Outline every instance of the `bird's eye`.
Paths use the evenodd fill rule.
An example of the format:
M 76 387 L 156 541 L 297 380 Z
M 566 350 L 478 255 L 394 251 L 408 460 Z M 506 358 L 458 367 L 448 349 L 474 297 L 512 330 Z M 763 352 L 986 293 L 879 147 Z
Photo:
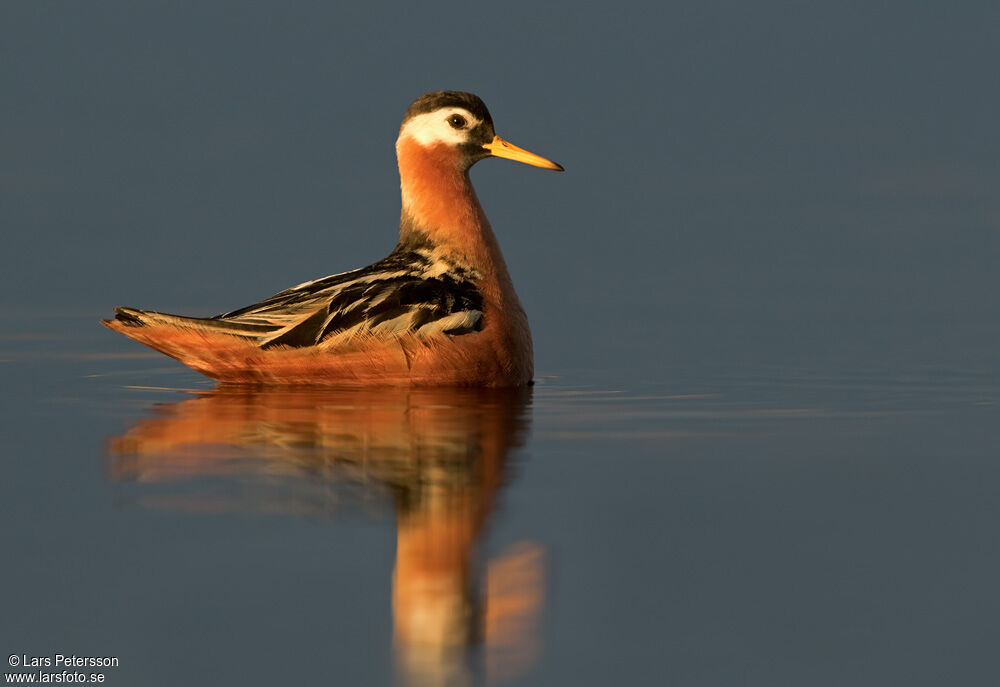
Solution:
M 448 122 L 453 128 L 458 129 L 464 128 L 466 125 L 466 119 L 462 116 L 458 114 L 452 114 L 447 120 Z

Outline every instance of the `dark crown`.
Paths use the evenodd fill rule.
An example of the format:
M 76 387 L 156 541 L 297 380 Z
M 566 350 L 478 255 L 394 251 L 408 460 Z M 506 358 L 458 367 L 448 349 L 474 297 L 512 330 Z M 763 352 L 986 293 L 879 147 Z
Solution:
M 467 110 L 476 117 L 492 127 L 493 123 L 490 114 L 482 100 L 477 96 L 471 93 L 456 91 L 434 91 L 421 96 L 412 103 L 407 109 L 403 119 L 403 123 L 415 116 L 448 107 L 461 107 Z

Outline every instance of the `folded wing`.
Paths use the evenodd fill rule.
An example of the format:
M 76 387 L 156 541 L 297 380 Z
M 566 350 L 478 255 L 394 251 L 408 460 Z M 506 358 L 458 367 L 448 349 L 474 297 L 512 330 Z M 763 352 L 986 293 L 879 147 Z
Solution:
M 384 260 L 365 268 L 304 283 L 279 293 L 259 303 L 211 319 L 224 326 L 266 328 L 256 339 L 261 347 L 286 346 L 298 347 L 315 345 L 335 334 L 371 333 L 376 334 L 414 332 L 420 334 L 439 332 L 454 335 L 469 334 L 482 328 L 482 297 L 468 271 L 434 261 L 424 252 L 397 250 Z

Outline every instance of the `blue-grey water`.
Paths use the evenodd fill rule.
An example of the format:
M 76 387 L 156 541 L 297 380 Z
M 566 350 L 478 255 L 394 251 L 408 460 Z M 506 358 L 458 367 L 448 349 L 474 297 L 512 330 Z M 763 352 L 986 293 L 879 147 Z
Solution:
M 655 376 L 627 370 L 551 370 L 527 393 L 432 391 L 233 391 L 221 389 L 171 361 L 137 352 L 112 354 L 107 335 L 83 318 L 53 318 L 45 323 L 17 320 L 19 336 L 5 335 L 4 590 L 4 647 L 12 652 L 120 656 L 121 666 L 106 670 L 109 684 L 606 684 L 618 681 L 714 684 L 982 684 L 992 674 L 1000 566 L 997 499 L 1000 389 L 994 374 L 972 367 L 807 368 L 765 364 L 659 364 Z
M 163 4 L 37 2 L 0 6 L 0 411 L 3 417 L 0 657 L 115 656 L 120 665 L 100 669 L 108 685 L 607 685 L 975 685 L 996 683 L 1000 568 L 1000 309 L 1000 163 L 997 10 L 989 6 L 904 3 L 785 7 L 770 3 L 475 5 L 352 6 L 263 3 Z M 565 165 L 563 175 L 491 159 L 471 173 L 533 326 L 537 384 L 522 393 L 458 391 L 242 391 L 225 388 L 98 325 L 116 304 L 198 315 L 232 310 L 303 280 L 368 264 L 392 249 L 399 210 L 393 144 L 401 112 L 415 96 L 438 87 L 472 90 L 489 104 L 499 135 Z M 7 665 L 4 673 L 63 670 Z

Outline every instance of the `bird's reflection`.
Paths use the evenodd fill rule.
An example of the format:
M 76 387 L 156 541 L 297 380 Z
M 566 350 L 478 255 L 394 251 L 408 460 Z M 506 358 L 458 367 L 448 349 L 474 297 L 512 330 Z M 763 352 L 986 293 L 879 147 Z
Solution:
M 543 551 L 536 543 L 520 542 L 484 566 L 474 551 L 509 470 L 511 453 L 522 444 L 529 423 L 530 390 L 250 390 L 221 387 L 183 401 L 156 406 L 154 417 L 138 420 L 126 433 L 108 442 L 112 480 L 161 483 L 138 496 L 144 505 L 207 512 L 326 513 L 365 507 L 383 500 L 393 503 L 397 526 L 397 550 L 392 590 L 396 655 L 403 675 L 419 684 L 463 684 L 477 671 L 468 659 L 472 654 L 484 656 L 486 677 L 500 679 L 522 674 L 538 656 L 537 621 L 543 598 Z M 486 651 L 466 651 L 479 643 Z

